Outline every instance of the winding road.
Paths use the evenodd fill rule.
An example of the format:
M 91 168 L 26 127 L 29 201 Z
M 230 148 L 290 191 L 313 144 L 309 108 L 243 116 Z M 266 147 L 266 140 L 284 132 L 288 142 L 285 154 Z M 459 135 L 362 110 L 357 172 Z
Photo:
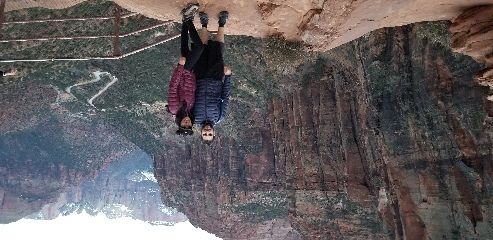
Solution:
M 102 94 L 110 87 L 119 79 L 107 72 L 96 71 L 92 73 L 95 75 L 95 78 L 91 80 L 84 82 L 78 83 L 68 87 L 65 89 L 67 93 L 71 94 L 71 90 L 73 87 L 80 86 L 93 83 L 98 82 L 101 80 L 101 75 L 109 75 L 111 79 L 111 81 L 103 88 L 96 94 L 88 100 L 88 102 L 92 107 L 96 108 L 93 104 L 93 102 L 96 98 Z

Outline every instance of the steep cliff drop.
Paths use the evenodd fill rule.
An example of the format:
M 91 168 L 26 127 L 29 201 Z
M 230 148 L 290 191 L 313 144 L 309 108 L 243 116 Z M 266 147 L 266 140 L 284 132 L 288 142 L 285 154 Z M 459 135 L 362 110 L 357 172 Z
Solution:
M 267 114 L 269 122 L 263 122 L 245 108 L 231 115 L 246 115 L 254 123 L 241 129 L 250 135 L 237 136 L 229 131 L 211 148 L 187 140 L 172 149 L 154 154 L 155 174 L 161 187 L 163 201 L 185 213 L 192 223 L 225 239 L 346 239 L 350 238 L 389 239 L 486 238 L 491 235 L 492 198 L 491 131 L 490 123 L 486 122 L 485 88 L 476 85 L 472 76 L 482 68 L 471 58 L 453 53 L 450 49 L 449 22 L 440 22 L 381 29 L 319 56 L 315 62 L 303 65 L 296 74 L 275 80 L 280 96 L 271 99 L 269 109 L 259 115 Z M 234 127 L 242 119 L 229 118 Z
M 71 186 L 63 190 L 56 200 L 44 205 L 41 210 L 26 217 L 27 218 L 50 220 L 58 217 L 61 215 L 66 216 L 72 213 L 78 213 L 85 212 L 91 215 L 95 215 L 102 213 L 108 218 L 112 219 L 125 217 L 129 217 L 146 222 L 153 225 L 160 225 L 171 226 L 177 223 L 187 221 L 186 216 L 169 207 L 162 204 L 157 183 L 152 173 L 150 157 L 141 150 L 137 150 L 130 153 L 122 158 L 117 160 L 101 171 L 95 179 L 91 181 L 82 181 L 78 186 Z
M 306 238 L 322 239 L 369 238 L 405 239 L 466 238 L 487 238 L 491 232 L 491 180 L 492 172 L 490 126 L 486 123 L 485 88 L 477 86 L 472 77 L 481 67 L 471 59 L 451 52 L 446 31 L 448 23 L 419 24 L 378 30 L 366 36 L 327 53 L 329 58 L 322 59 L 299 80 L 305 83 L 305 87 L 282 99 L 273 101 L 274 109 L 271 119 L 274 135 L 274 143 L 276 159 L 286 163 L 287 173 L 289 210 L 293 226 Z
M 292 33 L 317 49 L 333 49 L 328 52 L 309 55 L 304 64 L 288 75 L 270 71 L 265 56 L 266 44 L 259 39 L 231 37 L 228 47 L 235 48 L 228 57 L 234 66 L 237 81 L 228 119 L 220 127 L 221 135 L 211 148 L 190 139 L 183 139 L 170 134 L 170 125 L 159 124 L 152 113 L 132 100 L 164 98 L 129 94 L 124 87 L 132 86 L 139 90 L 149 86 L 162 91 L 162 80 L 149 73 L 145 82 L 131 74 L 144 61 L 146 67 L 174 53 L 163 47 L 114 64 L 94 63 L 126 73 L 129 81 L 119 81 L 122 85 L 117 103 L 113 102 L 115 95 L 101 96 L 100 103 L 113 107 L 114 112 L 91 117 L 91 121 L 80 120 L 91 116 L 89 112 L 73 116 L 79 106 L 74 102 L 45 111 L 58 94 L 52 88 L 31 82 L 20 82 L 3 88 L 0 132 L 5 151 L 1 151 L 0 174 L 1 216 L 9 222 L 41 209 L 46 202 L 54 201 L 66 187 L 80 184 L 85 178 L 93 178 L 111 162 L 139 144 L 153 156 L 155 173 L 163 202 L 185 213 L 193 224 L 226 239 L 334 239 L 357 238 L 394 239 L 483 239 L 492 235 L 492 175 L 491 152 L 492 122 L 487 117 L 492 107 L 483 100 L 488 90 L 473 82 L 473 75 L 483 68 L 472 59 L 451 52 L 447 22 L 418 24 L 378 30 L 337 48 L 332 43 L 341 44 L 382 26 L 380 21 L 353 21 L 343 24 L 351 16 L 362 16 L 379 7 L 393 16 L 382 15 L 389 27 L 402 24 L 393 20 L 412 21 L 453 18 L 471 4 L 485 4 L 491 1 L 435 1 L 429 5 L 417 1 L 392 3 L 388 10 L 372 1 L 333 1 L 301 3 L 295 7 L 276 2 L 234 1 L 224 5 L 204 0 L 204 9 L 213 12 L 223 6 L 245 12 L 241 20 L 232 18 L 231 33 L 264 36 L 280 32 L 286 36 Z M 139 1 L 121 1 L 121 5 L 161 19 L 176 19 L 182 3 Z M 299 7 L 310 10 L 301 12 L 303 31 L 275 24 L 294 23 L 290 11 L 298 12 Z M 74 66 L 67 81 L 57 82 L 66 86 L 79 71 Z M 10 11 L 22 1 L 8 1 Z M 152 69 L 155 73 L 163 68 L 161 63 Z M 123 99 L 128 101 L 128 106 L 118 107 Z M 437 5 L 444 9 L 442 14 L 436 14 Z M 131 71 L 125 68 L 125 63 L 133 63 Z M 425 15 L 407 11 L 421 9 Z M 100 130 L 108 134 L 101 138 Z
M 480 84 L 484 86 L 488 86 L 493 89 L 493 5 L 489 5 L 487 6 L 480 6 L 469 9 L 465 11 L 453 21 L 450 30 L 453 34 L 452 39 L 452 49 L 457 52 L 470 56 L 480 63 L 485 64 L 486 68 L 479 72 L 475 77 Z M 489 95 L 488 100 L 493 101 L 493 96 Z

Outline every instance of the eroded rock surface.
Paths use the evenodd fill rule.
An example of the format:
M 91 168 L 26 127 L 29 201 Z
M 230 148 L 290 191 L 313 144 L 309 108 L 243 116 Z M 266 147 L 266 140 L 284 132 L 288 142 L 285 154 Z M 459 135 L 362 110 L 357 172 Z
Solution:
M 9 223 L 25 217 L 52 219 L 62 214 L 85 210 L 93 214 L 104 212 L 111 217 L 118 217 L 125 214 L 134 218 L 157 224 L 171 224 L 186 220 L 185 216 L 162 205 L 157 184 L 149 181 L 139 181 L 137 175 L 130 179 L 132 168 L 139 169 L 132 154 L 137 148 L 120 134 L 107 126 L 93 113 L 84 111 L 74 112 L 58 104 L 61 92 L 52 87 L 21 80 L 13 84 L 4 84 L 1 91 L 0 102 L 1 106 L 0 115 L 0 223 Z M 108 167 L 111 163 L 124 157 L 128 160 L 125 164 L 120 164 L 119 170 L 114 166 Z M 118 204 L 125 206 L 132 213 L 108 208 Z M 146 172 L 152 176 L 151 162 L 148 156 Z
M 453 34 L 452 39 L 452 48 L 457 52 L 471 56 L 477 61 L 486 65 L 486 68 L 479 72 L 476 76 L 476 78 L 481 85 L 493 88 L 493 6 L 480 6 L 469 9 L 465 11 L 453 21 L 450 30 Z M 491 96 L 487 99 L 493 100 L 493 96 Z
M 129 87 L 100 99 L 113 108 L 113 112 L 101 113 L 120 134 L 109 130 L 107 124 L 96 124 L 100 119 L 96 116 L 88 131 L 89 124 L 62 107 L 54 105 L 52 115 L 40 115 L 38 110 L 56 100 L 57 92 L 49 87 L 33 84 L 5 90 L 10 93 L 29 92 L 21 97 L 2 94 L 2 106 L 7 106 L 0 116 L 6 124 L 1 129 L 6 145 L 16 147 L 28 144 L 17 144 L 25 133 L 33 130 L 47 134 L 64 133 L 50 139 L 63 139 L 72 145 L 80 146 L 88 142 L 104 149 L 93 163 L 90 153 L 82 162 L 91 163 L 83 166 L 93 171 L 86 175 L 62 164 L 48 164 L 49 169 L 37 170 L 43 162 L 31 164 L 29 157 L 4 154 L 0 169 L 2 217 L 18 217 L 34 209 L 40 209 L 45 202 L 54 201 L 60 192 L 68 186 L 78 184 L 86 177 L 93 177 L 119 154 L 136 146 L 122 140 L 123 144 L 115 148 L 107 140 L 121 141 L 123 135 L 153 154 L 155 175 L 159 183 L 163 202 L 185 213 L 193 224 L 226 239 L 341 239 L 345 238 L 410 239 L 483 239 L 491 236 L 492 207 L 491 120 L 487 116 L 493 107 L 483 99 L 488 90 L 474 83 L 472 76 L 482 68 L 473 59 L 451 52 L 447 43 L 449 36 L 436 30 L 448 29 L 441 24 L 423 24 L 378 30 L 344 46 L 306 60 L 306 64 L 290 75 L 269 72 L 264 56 L 265 44 L 256 38 L 230 38 L 227 47 L 231 49 L 225 57 L 232 64 L 235 74 L 235 82 L 228 118 L 216 128 L 220 135 L 212 147 L 201 145 L 196 138 L 182 138 L 172 134 L 175 127 L 166 115 L 158 124 L 144 107 L 133 102 L 125 106 L 110 101 L 123 95 L 139 99 L 149 96 L 127 94 Z M 178 56 L 178 44 L 171 42 L 170 51 L 162 47 L 148 52 L 146 57 L 138 56 L 121 60 L 116 67 L 99 63 L 99 67 L 117 69 L 133 83 L 133 93 L 152 83 L 163 88 L 162 79 L 156 84 L 155 74 L 147 74 L 146 83 L 138 80 L 154 61 L 164 61 L 161 56 Z M 299 2 L 296 8 L 306 8 L 305 32 L 316 31 L 309 28 L 327 9 L 327 4 L 340 11 L 330 17 L 349 19 L 355 11 L 372 9 L 368 2 L 325 1 L 321 2 Z M 399 12 L 400 21 L 406 20 L 408 10 L 427 6 L 430 11 L 423 10 L 423 21 L 437 3 L 441 9 L 454 9 L 453 13 L 441 15 L 435 12 L 434 18 L 449 19 L 469 7 L 469 3 L 483 4 L 487 1 L 473 1 L 463 5 L 437 1 L 432 3 L 402 2 L 382 11 Z M 273 21 L 266 25 L 251 23 L 251 27 L 265 35 L 282 31 L 269 12 L 281 14 L 292 10 L 272 0 L 258 4 L 262 21 Z M 173 2 L 165 12 L 163 2 L 140 2 L 134 5 L 121 1 L 122 6 L 151 15 L 153 11 L 162 10 L 155 18 L 176 19 L 183 2 Z M 334 29 L 318 35 L 328 39 L 344 39 L 337 36 L 340 21 L 336 19 L 318 30 L 328 29 L 335 23 Z M 219 11 L 220 4 L 205 0 L 202 5 L 208 11 Z M 253 2 L 233 1 L 236 7 L 245 6 L 245 16 L 255 13 L 246 10 Z M 231 27 L 243 23 L 232 14 Z M 142 114 L 141 118 L 131 119 L 131 110 Z M 19 99 L 28 100 L 18 112 Z M 298 28 L 287 14 L 283 19 Z M 92 130 L 103 131 L 108 136 L 102 137 Z M 123 64 L 133 66 L 129 72 Z M 135 77 L 135 69 L 143 70 Z M 331 48 L 331 41 L 322 43 Z M 4 211 L 16 208 L 16 213 Z M 244 33 L 251 28 L 241 28 Z M 163 67 L 151 69 L 158 72 Z
M 64 215 L 68 215 L 72 213 L 80 213 L 84 211 L 92 215 L 103 213 L 109 218 L 129 217 L 147 222 L 154 225 L 173 225 L 187 220 L 185 215 L 163 205 L 161 199 L 158 185 L 153 177 L 150 157 L 142 151 L 135 151 L 120 159 L 119 159 L 106 168 L 92 181 L 83 181 L 80 185 L 68 187 L 59 196 L 57 200 L 49 204 L 43 206 L 40 212 L 32 214 L 28 217 L 47 220 L 57 218 L 60 214 Z
M 268 129 L 263 129 L 264 134 L 257 132 L 253 132 L 250 138 L 240 142 L 223 137 L 217 142 L 218 146 L 213 149 L 202 145 L 178 144 L 166 152 L 158 152 L 154 154 L 154 162 L 155 174 L 161 187 L 161 194 L 165 204 L 176 208 L 187 216 L 194 225 L 225 239 L 300 239 L 300 235 L 291 226 L 288 216 L 286 197 L 286 193 L 284 189 L 283 168 L 275 166 L 271 138 Z
M 471 60 L 457 56 L 431 37 L 423 37 L 421 33 L 432 31 L 434 25 L 416 25 L 377 31 L 332 52 L 328 62 L 323 61 L 315 68 L 316 74 L 305 74 L 306 87 L 282 100 L 274 101 L 271 122 L 278 122 L 273 126 L 274 142 L 288 144 L 275 144 L 277 158 L 286 163 L 288 189 L 292 190 L 289 199 L 291 220 L 304 237 L 340 239 L 350 237 L 422 239 L 431 238 L 487 238 L 491 231 L 490 218 L 492 194 L 490 187 L 492 172 L 489 134 L 485 130 L 486 109 L 483 103 L 484 89 L 474 83 L 472 76 L 480 67 Z
M 473 57 L 477 61 L 490 66 L 493 65 L 493 32 L 493 6 L 478 6 L 464 11 L 461 15 L 454 19 L 450 28 L 451 32 L 453 33 L 452 38 L 452 49 L 457 52 Z
M 217 26 L 217 14 L 223 10 L 227 10 L 231 13 L 227 26 L 227 34 L 266 37 L 279 32 L 289 40 L 301 40 L 316 50 L 328 50 L 355 39 L 371 31 L 384 27 L 399 26 L 416 22 L 443 20 L 451 20 L 455 18 L 468 8 L 483 5 L 493 4 L 493 0 L 446 0 L 428 1 L 422 0 L 402 1 L 386 0 L 382 1 L 374 0 L 351 1 L 347 0 L 306 0 L 302 1 L 292 0 L 236 0 L 230 1 L 210 0 L 186 1 L 168 0 L 164 1 L 150 0 L 114 0 L 122 7 L 145 15 L 149 17 L 164 20 L 180 21 L 180 11 L 187 3 L 196 2 L 201 4 L 200 11 L 204 11 L 210 15 L 210 23 L 209 28 L 215 30 Z M 81 2 L 81 0 L 65 1 L 58 0 L 28 1 L 15 0 L 7 1 L 5 10 L 9 11 L 22 8 L 33 7 L 64 8 Z M 200 26 L 197 19 L 196 26 Z M 482 18 L 488 18 L 481 14 Z
M 194 224 L 226 239 L 288 238 L 319 239 L 373 238 L 384 239 L 486 238 L 491 235 L 492 193 L 492 179 L 490 123 L 485 121 L 488 105 L 484 105 L 485 89 L 474 82 L 473 76 L 481 68 L 474 60 L 453 53 L 447 45 L 447 36 L 436 38 L 435 31 L 449 28 L 447 23 L 434 24 L 422 24 L 378 30 L 346 45 L 328 52 L 313 63 L 307 63 L 296 75 L 275 81 L 288 92 L 270 100 L 267 123 L 259 121 L 243 131 L 251 134 L 242 138 L 226 133 L 211 149 L 191 141 L 181 142 L 171 150 L 154 154 L 155 172 L 161 186 L 163 201 L 185 213 Z M 266 236 L 263 230 L 270 227 L 272 235 Z M 281 214 L 273 214 L 272 209 L 279 209 Z M 279 225 L 270 224 L 274 220 L 285 224 Z M 248 110 L 237 114 L 249 114 Z

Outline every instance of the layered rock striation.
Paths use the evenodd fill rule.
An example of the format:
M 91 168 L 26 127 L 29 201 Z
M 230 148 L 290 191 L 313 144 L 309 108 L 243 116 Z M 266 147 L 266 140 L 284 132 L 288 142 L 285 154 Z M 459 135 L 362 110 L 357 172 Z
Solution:
M 488 5 L 486 6 L 479 6 L 467 10 L 453 20 L 450 30 L 453 33 L 452 38 L 452 48 L 457 52 L 471 56 L 477 61 L 487 66 L 475 76 L 476 78 L 481 85 L 493 88 L 493 16 L 493 5 Z M 491 94 L 488 99 L 493 100 Z
M 382 29 L 320 56 L 316 61 L 306 64 L 295 74 L 285 79 L 276 79 L 275 85 L 282 86 L 282 94 L 270 100 L 269 109 L 262 115 L 268 118 L 267 122 L 253 121 L 253 125 L 242 130 L 251 136 L 222 136 L 212 149 L 193 141 L 184 140 L 168 151 L 154 153 L 155 174 L 160 184 L 163 201 L 185 213 L 195 225 L 226 239 L 278 239 L 282 238 L 323 239 L 374 238 L 382 239 L 487 238 L 491 233 L 492 178 L 490 124 L 487 120 L 489 105 L 485 100 L 486 89 L 475 82 L 473 76 L 481 67 L 473 59 L 453 53 L 450 49 L 447 35 L 434 33 L 446 32 L 448 22 Z M 249 117 L 250 112 L 244 110 L 240 113 Z
M 149 156 L 142 151 L 135 151 L 120 159 L 119 159 L 106 168 L 92 181 L 83 181 L 80 185 L 67 188 L 64 192 L 59 195 L 57 201 L 43 206 L 40 212 L 33 214 L 29 217 L 47 220 L 56 218 L 61 215 L 68 215 L 72 213 L 80 213 L 84 211 L 92 215 L 103 213 L 109 218 L 131 217 L 131 218 L 144 221 L 154 225 L 173 225 L 187 220 L 185 215 L 177 211 L 162 204 L 158 185 L 152 174 L 151 160 Z
M 420 0 L 404 1 L 396 1 L 388 0 L 384 1 L 370 0 L 359 1 L 339 0 L 312 0 L 308 1 L 262 0 L 248 0 L 222 1 L 216 0 L 182 1 L 126 0 L 114 0 L 117 4 L 131 11 L 137 12 L 152 18 L 179 22 L 181 18 L 179 11 L 189 3 L 196 2 L 201 4 L 200 11 L 205 11 L 211 17 L 209 29 L 217 29 L 217 16 L 220 11 L 227 10 L 231 13 L 226 27 L 228 34 L 264 37 L 279 33 L 289 40 L 300 40 L 315 49 L 325 51 L 341 45 L 379 28 L 399 26 L 416 22 L 454 19 L 466 9 L 477 6 L 493 4 L 493 0 L 449 0 L 427 1 Z M 63 8 L 80 3 L 82 0 L 63 1 L 57 0 L 46 0 L 40 1 L 30 0 L 24 1 L 6 1 L 5 10 L 8 11 L 31 7 Z
M 232 12 L 228 25 L 232 33 L 261 36 L 280 33 L 289 39 L 303 40 L 317 49 L 329 49 L 363 35 L 363 37 L 325 53 L 305 54 L 300 48 L 280 56 L 282 60 L 297 56 L 306 63 L 295 71 L 284 74 L 270 70 L 265 42 L 249 38 L 229 38 L 227 48 L 233 50 L 224 58 L 234 67 L 235 81 L 228 118 L 216 128 L 219 135 L 212 147 L 201 145 L 196 138 L 181 138 L 172 134 L 175 127 L 165 115 L 163 124 L 141 104 L 138 108 L 135 99 L 156 99 L 166 84 L 152 73 L 142 82 L 141 76 L 151 64 L 158 73 L 153 60 L 179 53 L 160 48 L 149 52 L 149 58 L 139 56 L 116 63 L 90 63 L 101 67 L 113 69 L 127 78 L 119 82 L 120 89 L 100 99 L 111 110 L 107 112 L 82 112 L 76 101 L 61 105 L 56 103 L 59 95 L 55 89 L 30 81 L 7 85 L 0 95 L 1 110 L 0 141 L 0 214 L 3 222 L 9 222 L 39 211 L 47 218 L 54 216 L 73 201 L 81 203 L 95 202 L 100 208 L 106 203 L 131 202 L 129 194 L 120 194 L 119 189 L 138 187 L 132 183 L 113 183 L 103 176 L 100 182 L 66 190 L 70 186 L 81 184 L 83 180 L 92 179 L 110 163 L 140 146 L 153 155 L 154 174 L 159 184 L 162 201 L 187 215 L 193 224 L 226 239 L 340 239 L 349 238 L 408 239 L 482 239 L 491 236 L 492 197 L 491 134 L 491 104 L 484 99 L 488 91 L 473 80 L 474 74 L 484 68 L 471 58 L 450 51 L 448 23 L 429 23 L 382 29 L 366 34 L 369 30 L 416 21 L 453 18 L 472 5 L 484 5 L 490 1 L 387 2 L 378 5 L 373 1 L 278 2 L 236 1 L 222 5 L 214 1 L 203 1 L 201 7 L 213 16 L 224 7 Z M 482 57 L 470 42 L 489 30 L 488 23 L 477 19 L 478 12 L 489 13 L 488 8 L 478 8 L 465 13 L 453 26 L 467 53 L 488 65 L 488 52 Z M 120 1 L 121 6 L 161 19 L 179 19 L 178 12 L 185 2 Z M 161 86 L 159 93 L 142 90 L 144 85 Z M 135 201 L 138 216 L 152 216 Z M 73 84 L 74 68 L 60 85 Z M 476 32 L 472 23 L 462 28 L 460 19 L 481 24 Z M 80 197 L 84 190 L 97 193 L 95 199 Z M 5 5 L 8 12 L 22 1 L 10 1 Z
M 43 206 L 58 199 L 60 194 L 68 187 L 79 185 L 82 181 L 95 179 L 98 174 L 112 162 L 126 155 L 136 149 L 135 145 L 125 140 L 122 135 L 108 128 L 98 117 L 87 112 L 74 112 L 57 103 L 60 92 L 52 86 L 38 84 L 33 80 L 34 79 L 4 84 L 0 96 L 1 111 L 0 138 L 0 223 L 6 223 L 16 221 L 35 212 L 40 211 Z M 73 103 L 72 107 L 81 103 Z
M 186 214 L 192 224 L 225 239 L 300 239 L 300 235 L 291 227 L 288 216 L 284 186 L 283 174 L 284 168 L 275 166 L 271 138 L 268 129 L 264 129 L 263 133 L 255 132 L 243 141 L 238 142 L 233 139 L 225 137 L 220 138 L 212 149 L 201 144 L 182 143 L 165 152 L 157 152 L 153 155 L 155 175 L 161 188 L 161 195 L 165 205 L 172 206 Z
M 301 81 L 305 81 L 305 87 L 282 99 L 274 101 L 271 117 L 274 139 L 275 145 L 276 161 L 286 162 L 286 168 L 292 170 L 286 177 L 290 215 L 293 224 L 306 238 L 337 239 L 352 237 L 364 237 L 416 239 L 437 238 L 487 238 L 491 230 L 490 219 L 492 191 L 491 141 L 489 137 L 484 98 L 485 89 L 476 85 L 472 77 L 479 68 L 472 60 L 452 53 L 431 36 L 420 36 L 438 25 L 416 25 L 377 31 L 347 45 L 330 54 L 329 61 L 319 60 L 315 75 L 309 71 Z

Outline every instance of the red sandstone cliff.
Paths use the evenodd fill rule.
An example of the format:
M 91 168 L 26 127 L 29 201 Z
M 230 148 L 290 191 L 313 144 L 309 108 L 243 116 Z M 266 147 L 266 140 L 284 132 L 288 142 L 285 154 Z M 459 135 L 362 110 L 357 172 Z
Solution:
M 179 212 L 162 204 L 161 198 L 159 192 L 159 187 L 152 175 L 151 160 L 149 156 L 141 151 L 135 151 L 116 161 L 106 168 L 92 181 L 83 181 L 80 185 L 69 187 L 63 191 L 55 202 L 43 206 L 40 212 L 30 216 L 39 219 L 53 219 L 59 216 L 60 214 L 67 215 L 74 212 L 80 212 L 85 211 L 91 214 L 103 213 L 109 218 L 130 217 L 157 225 L 173 225 L 179 222 L 187 221 L 186 216 Z
M 179 14 L 181 9 L 188 3 L 197 2 L 201 4 L 201 11 L 207 12 L 211 17 L 209 28 L 217 29 L 217 14 L 224 9 L 231 12 L 227 27 L 228 34 L 264 37 L 279 33 L 291 40 L 301 40 L 316 49 L 327 50 L 334 48 L 379 28 L 399 26 L 416 22 L 444 20 L 453 20 L 465 10 L 472 7 L 493 4 L 493 0 L 438 0 L 434 1 L 416 0 L 399 1 L 393 0 L 362 0 L 358 1 L 342 0 L 306 0 L 302 1 L 292 0 L 239 0 L 229 1 L 211 0 L 185 1 L 127 0 L 114 0 L 117 4 L 131 11 L 138 12 L 154 19 L 179 21 L 181 18 Z M 5 11 L 31 7 L 66 8 L 84 0 L 27 0 L 25 1 L 6 1 Z
M 472 77 L 479 67 L 469 59 L 454 55 L 432 37 L 421 37 L 422 31 L 432 31 L 434 25 L 418 25 L 377 31 L 341 48 L 330 56 L 331 61 L 322 63 L 316 78 L 309 78 L 310 82 L 306 88 L 295 91 L 293 95 L 274 101 L 271 122 L 283 123 L 273 125 L 274 143 L 288 143 L 275 145 L 277 159 L 286 162 L 286 169 L 292 169 L 286 180 L 291 196 L 290 215 L 293 225 L 306 237 L 316 238 L 383 237 L 384 231 L 390 231 L 389 238 L 418 239 L 453 238 L 488 238 L 490 230 L 491 177 L 493 169 L 491 163 L 491 141 L 489 137 L 489 124 L 484 122 L 486 114 L 483 89 L 476 85 Z M 305 207 L 309 199 L 316 199 L 309 207 Z
M 275 166 L 271 138 L 268 130 L 264 129 L 265 135 L 255 131 L 252 136 L 240 142 L 230 139 L 218 141 L 213 149 L 200 145 L 187 143 L 181 146 L 174 146 L 173 151 L 161 152 L 154 154 L 154 162 L 155 174 L 161 189 L 161 194 L 165 205 L 176 207 L 180 211 L 186 214 L 191 223 L 222 238 L 229 239 L 300 239 L 299 234 L 291 227 L 286 206 L 286 192 L 283 187 L 285 183 L 282 177 L 283 168 Z M 252 151 L 244 151 L 250 147 L 257 147 L 261 147 Z
M 474 60 L 449 52 L 444 32 L 434 36 L 440 25 L 421 25 L 379 30 L 323 55 L 314 63 L 308 62 L 294 75 L 268 78 L 270 73 L 266 71 L 256 71 L 256 76 L 263 82 L 273 81 L 280 91 L 264 92 L 267 85 L 243 86 L 255 80 L 248 71 L 238 68 L 238 76 L 247 75 L 251 79 L 238 79 L 236 96 L 231 105 L 231 114 L 219 129 L 223 134 L 211 148 L 200 145 L 197 141 L 169 136 L 157 136 L 154 158 L 155 174 L 159 181 L 163 201 L 185 213 L 195 225 L 228 239 L 286 239 L 394 238 L 415 239 L 438 238 L 486 238 L 491 235 L 491 118 L 491 104 L 484 101 L 485 89 L 477 86 L 471 77 L 481 69 Z M 0 215 L 12 220 L 42 206 L 47 201 L 53 201 L 64 187 L 92 177 L 110 162 L 115 151 L 97 134 L 90 133 L 86 139 L 70 134 L 63 135 L 65 140 L 77 147 L 89 143 L 108 148 L 93 162 L 89 150 L 83 162 L 90 159 L 82 168 L 91 171 L 78 171 L 63 164 L 50 164 L 47 171 L 41 163 L 31 164 L 28 158 L 9 156 L 0 169 L 2 186 L 9 186 L 0 191 L 2 210 Z M 46 91 L 24 97 L 4 97 L 1 102 L 11 111 L 0 116 L 10 125 L 2 125 L 3 134 L 40 128 L 37 133 L 58 134 L 58 129 L 87 132 L 87 124 L 65 116 L 70 113 L 58 108 L 54 117 L 38 113 L 39 106 L 45 106 L 43 96 L 57 96 L 53 90 L 35 84 L 24 86 L 31 92 Z M 236 65 L 265 68 L 260 54 L 258 58 L 249 55 Z M 251 47 L 252 53 L 262 53 L 261 45 L 248 46 L 239 40 L 231 45 Z M 8 99 L 29 99 L 23 111 L 14 111 L 18 103 Z M 254 99 L 239 95 L 247 90 L 254 92 Z M 110 139 L 121 139 L 118 133 L 110 134 Z M 105 124 L 97 125 L 96 129 L 106 131 Z M 279 8 L 265 4 L 266 11 Z M 17 119 L 28 119 L 19 125 L 14 124 Z M 21 89 L 9 89 L 8 93 L 19 93 Z M 122 149 L 133 146 L 125 140 Z M 16 141 L 7 141 L 14 146 L 19 146 Z
M 103 169 L 113 161 L 127 154 L 136 147 L 131 143 L 124 140 L 120 134 L 109 129 L 96 118 L 93 123 L 83 117 L 73 117 L 73 113 L 62 107 L 51 109 L 57 97 L 57 92 L 52 87 L 40 85 L 30 81 L 23 81 L 12 84 L 4 84 L 1 92 L 0 105 L 2 106 L 0 118 L 0 146 L 2 150 L 0 154 L 0 217 L 2 223 L 14 221 L 38 211 L 46 204 L 56 200 L 65 188 L 79 184 L 84 180 L 94 179 L 99 173 Z
M 226 239 L 338 239 L 361 238 L 396 239 L 425 239 L 446 238 L 482 239 L 490 237 L 491 225 L 492 177 L 490 127 L 489 121 L 485 121 L 490 104 L 485 101 L 485 89 L 477 85 L 472 77 L 481 67 L 469 58 L 452 53 L 447 44 L 449 38 L 432 34 L 447 29 L 447 23 L 414 25 L 379 30 L 323 55 L 314 64 L 307 63 L 298 74 L 293 75 L 287 82 L 279 78 L 277 83 L 292 90 L 280 98 L 272 98 L 268 112 L 268 122 L 253 120 L 254 124 L 238 133 L 238 138 L 228 131 L 211 149 L 191 141 L 178 142 L 172 150 L 154 154 L 155 174 L 160 184 L 163 201 L 185 213 L 195 225 Z M 243 110 L 248 119 L 254 118 L 251 112 Z M 235 118 L 229 118 L 233 125 L 239 124 Z
M 89 112 L 84 108 L 79 112 L 71 111 L 56 102 L 59 96 L 53 87 L 37 84 L 33 81 L 27 80 L 2 85 L 0 101 L 1 108 L 0 123 L 0 223 L 8 223 L 27 217 L 42 219 L 53 219 L 62 214 L 85 211 L 94 214 L 102 212 L 111 218 L 127 216 L 154 224 L 170 225 L 187 220 L 183 214 L 163 205 L 160 197 L 158 184 L 149 179 L 142 181 L 147 177 L 143 173 L 152 175 L 151 160 L 145 153 L 137 154 L 136 147 L 119 133 L 105 124 L 100 117 Z
M 486 68 L 479 72 L 476 76 L 476 78 L 481 85 L 493 88 L 493 5 L 487 6 L 480 6 L 468 9 L 456 18 L 454 19 L 450 29 L 453 34 L 452 39 L 452 48 L 457 52 L 471 56 L 477 61 L 486 65 Z M 487 98 L 491 101 L 493 98 L 491 95 Z

